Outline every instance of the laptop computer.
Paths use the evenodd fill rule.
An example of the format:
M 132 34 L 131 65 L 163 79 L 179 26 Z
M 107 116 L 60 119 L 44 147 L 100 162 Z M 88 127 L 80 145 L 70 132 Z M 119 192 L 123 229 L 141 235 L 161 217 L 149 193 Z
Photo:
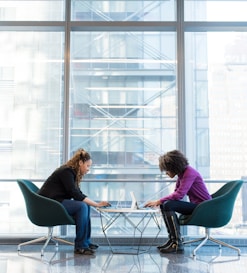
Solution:
M 137 200 L 133 191 L 130 192 L 132 203 L 131 202 L 131 207 L 132 209 L 143 210 L 157 210 L 157 208 L 148 207 L 144 207 L 144 205 L 139 205 Z
M 120 201 L 118 201 L 117 205 L 113 206 L 106 207 L 103 209 L 112 210 L 121 210 L 125 211 L 138 210 L 155 210 L 155 211 L 158 209 L 154 208 L 147 207 L 141 206 L 139 205 L 135 195 L 133 191 L 130 191 L 131 201 L 131 205 L 127 207 L 124 207 L 122 206 Z

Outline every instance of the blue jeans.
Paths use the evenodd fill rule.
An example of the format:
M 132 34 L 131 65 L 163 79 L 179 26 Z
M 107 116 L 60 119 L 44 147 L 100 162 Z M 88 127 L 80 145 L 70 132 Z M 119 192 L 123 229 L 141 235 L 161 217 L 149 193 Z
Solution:
M 77 249 L 88 248 L 90 243 L 91 231 L 90 207 L 90 206 L 85 203 L 81 201 L 71 200 L 66 199 L 62 201 L 62 204 L 70 215 L 75 219 L 76 229 L 75 245 L 75 249 Z

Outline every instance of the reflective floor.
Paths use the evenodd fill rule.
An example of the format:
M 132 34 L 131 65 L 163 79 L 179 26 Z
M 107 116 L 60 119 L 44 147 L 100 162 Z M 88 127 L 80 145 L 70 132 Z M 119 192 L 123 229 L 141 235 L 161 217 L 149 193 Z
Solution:
M 196 258 L 191 255 L 192 247 L 186 245 L 184 254 L 171 254 L 161 255 L 153 246 L 148 253 L 136 255 L 116 254 L 112 254 L 107 246 L 100 246 L 96 253 L 95 257 L 78 255 L 74 255 L 72 247 L 60 245 L 58 251 L 54 252 L 56 249 L 51 245 L 48 246 L 43 259 L 41 259 L 40 252 L 40 245 L 34 246 L 27 246 L 18 254 L 15 245 L 0 245 L 0 273 L 35 273 L 40 272 L 73 273 L 77 272 L 84 273 L 102 273 L 106 272 L 115 273 L 125 273 L 129 272 L 148 273 L 164 272 L 171 273 L 199 273 L 203 272 L 218 273 L 238 272 L 237 273 L 246 272 L 247 264 L 247 248 L 241 248 L 241 256 L 238 256 L 236 251 L 224 247 L 220 250 L 217 246 L 205 246 L 198 251 Z

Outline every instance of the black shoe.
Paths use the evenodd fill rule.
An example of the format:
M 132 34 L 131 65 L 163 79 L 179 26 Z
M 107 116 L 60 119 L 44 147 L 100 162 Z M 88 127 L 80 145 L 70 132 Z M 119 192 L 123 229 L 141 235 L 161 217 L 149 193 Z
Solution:
M 91 244 L 93 243 L 89 244 L 89 248 L 92 250 L 96 250 L 99 246 L 98 244 Z
M 162 253 L 166 253 L 164 254 L 171 253 L 177 253 L 181 254 L 184 253 L 184 249 L 183 244 L 180 240 L 179 242 L 171 242 L 170 245 L 165 248 L 161 248 L 158 250 Z
M 85 249 L 75 249 L 74 252 L 75 254 L 86 255 L 94 255 L 95 251 L 91 250 L 93 249 L 87 248 L 83 248 Z
M 157 249 L 165 248 L 169 246 L 171 244 L 172 240 L 170 238 L 167 242 L 162 245 L 157 246 Z

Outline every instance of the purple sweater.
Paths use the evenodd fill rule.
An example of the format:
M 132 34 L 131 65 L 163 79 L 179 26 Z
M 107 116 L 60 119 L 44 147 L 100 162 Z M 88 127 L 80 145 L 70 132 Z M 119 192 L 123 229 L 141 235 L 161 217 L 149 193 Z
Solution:
M 168 200 L 181 200 L 186 195 L 188 195 L 190 202 L 197 204 L 198 204 L 206 200 L 208 200 L 212 199 L 211 195 L 210 195 L 202 178 L 198 171 L 191 167 L 192 166 L 187 166 L 183 174 L 179 175 L 176 184 L 174 192 L 160 199 L 161 203 L 163 203 Z

